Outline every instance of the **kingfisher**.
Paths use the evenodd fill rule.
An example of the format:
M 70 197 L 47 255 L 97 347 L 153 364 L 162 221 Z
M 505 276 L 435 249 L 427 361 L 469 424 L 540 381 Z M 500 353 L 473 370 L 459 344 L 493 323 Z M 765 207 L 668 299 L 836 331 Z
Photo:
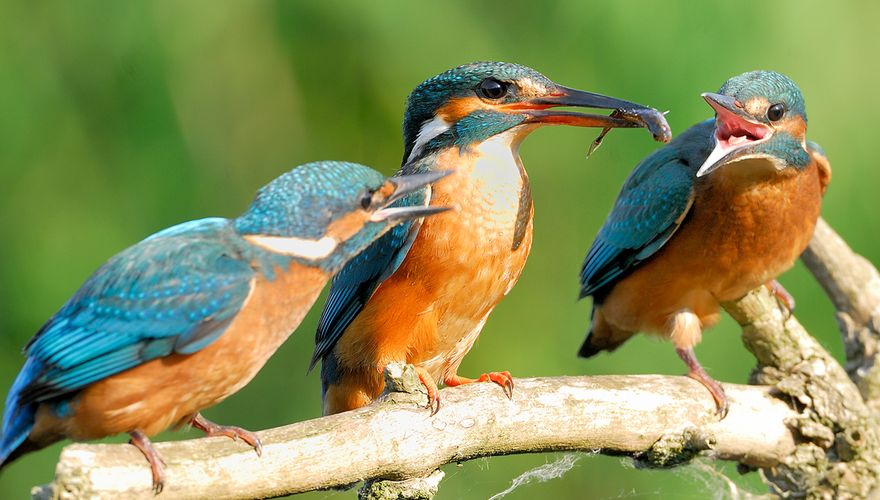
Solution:
M 654 109 L 612 97 L 576 90 L 558 85 L 533 69 L 511 63 L 481 62 L 456 67 L 420 83 L 408 97 L 403 125 L 404 147 L 402 174 L 450 170 L 455 172 L 441 184 L 404 198 L 398 203 L 457 206 L 456 218 L 446 214 L 397 226 L 349 263 L 334 280 L 318 326 L 311 367 L 321 360 L 323 413 L 332 414 L 366 405 L 380 394 L 384 385 L 382 369 L 390 361 L 404 361 L 414 365 L 427 392 L 432 414 L 439 410 L 438 383 L 453 386 L 475 382 L 495 382 L 511 397 L 514 383 L 509 371 L 487 372 L 475 379 L 457 375 L 459 365 L 474 343 L 493 308 L 514 286 L 523 268 L 532 243 L 533 206 L 528 177 L 518 152 L 522 140 L 539 126 L 557 124 L 605 128 L 646 127 L 659 140 L 667 141 L 671 133 L 663 115 Z M 608 116 L 549 109 L 560 106 L 586 107 L 616 110 Z
M 127 432 L 151 465 L 154 492 L 161 492 L 165 478 L 162 459 L 148 438 L 168 428 L 190 424 L 211 436 L 223 435 L 246 442 L 260 455 L 263 448 L 257 435 L 238 427 L 218 425 L 199 414 L 245 386 L 300 323 L 330 277 L 351 258 L 396 224 L 444 211 L 447 207 L 418 205 L 391 207 L 396 200 L 427 187 L 449 172 L 437 171 L 387 178 L 367 166 L 341 162 L 316 162 L 297 167 L 262 188 L 247 211 L 237 219 L 207 218 L 183 223 L 158 232 L 116 255 L 98 269 L 25 346 L 26 360 L 6 399 L 0 439 L 0 468 L 27 452 L 38 450 L 62 439 L 90 440 Z
M 790 78 L 773 71 L 752 71 L 730 78 L 717 93 L 701 94 L 715 112 L 715 118 L 698 123 L 640 162 L 625 182 L 610 213 L 588 253 L 580 273 L 581 297 L 593 296 L 592 320 L 589 332 L 578 354 L 588 358 L 602 351 L 613 351 L 638 331 L 669 338 L 688 369 L 688 375 L 703 384 L 713 396 L 721 419 L 727 414 L 728 403 L 722 386 L 705 372 L 694 353 L 694 346 L 700 342 L 703 330 L 719 322 L 720 302 L 735 300 L 764 283 L 791 309 L 795 302 L 775 278 L 791 267 L 807 246 L 819 216 L 822 198 L 831 176 L 830 164 L 821 147 L 806 140 L 807 118 L 803 94 Z

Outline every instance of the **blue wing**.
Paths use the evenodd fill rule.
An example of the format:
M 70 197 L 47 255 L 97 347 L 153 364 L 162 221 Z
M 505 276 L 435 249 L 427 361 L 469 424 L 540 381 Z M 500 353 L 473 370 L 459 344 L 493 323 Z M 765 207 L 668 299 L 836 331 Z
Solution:
M 226 219 L 205 219 L 176 226 L 155 235 L 118 254 L 95 272 L 80 289 L 42 328 L 26 347 L 31 374 L 19 390 L 18 405 L 43 401 L 76 391 L 94 382 L 154 359 L 174 353 L 189 354 L 202 349 L 222 334 L 242 305 L 250 291 L 254 270 L 235 244 L 236 236 Z
M 317 362 L 329 354 L 350 324 L 361 311 L 377 288 L 401 266 L 418 234 L 421 224 L 421 220 L 403 223 L 392 229 L 351 260 L 346 265 L 333 279 L 327 301 L 322 312 L 315 338 L 316 345 L 308 370 L 313 369 Z M 429 195 L 427 190 L 412 194 L 396 202 L 394 206 L 406 206 L 423 205 L 429 202 Z M 404 167 L 407 174 L 424 168 L 420 165 Z
M 580 277 L 581 287 L 580 298 L 600 293 L 630 270 L 657 252 L 671 237 L 683 221 L 693 203 L 695 173 L 711 149 L 711 120 L 692 127 L 673 142 L 649 156 L 638 165 L 626 181 L 611 212 L 589 251 L 582 268 Z

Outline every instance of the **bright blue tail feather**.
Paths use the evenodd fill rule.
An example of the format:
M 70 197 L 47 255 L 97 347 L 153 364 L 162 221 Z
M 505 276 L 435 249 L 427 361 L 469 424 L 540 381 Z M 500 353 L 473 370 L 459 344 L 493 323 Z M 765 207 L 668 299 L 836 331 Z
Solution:
M 14 382 L 6 399 L 2 423 L 2 437 L 0 437 L 0 468 L 10 456 L 27 438 L 34 424 L 37 403 L 21 404 L 20 397 L 23 389 L 38 376 L 42 368 L 41 362 L 33 358 L 28 358 L 24 366 Z

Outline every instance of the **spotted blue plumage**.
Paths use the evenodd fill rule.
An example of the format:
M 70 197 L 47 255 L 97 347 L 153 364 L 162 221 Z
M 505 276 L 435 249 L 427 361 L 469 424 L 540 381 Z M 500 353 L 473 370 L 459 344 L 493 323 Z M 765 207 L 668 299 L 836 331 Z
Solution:
M 26 437 L 30 427 L 21 423 L 33 422 L 33 413 L 40 402 L 61 404 L 85 386 L 148 361 L 174 353 L 190 354 L 206 346 L 224 331 L 247 297 L 254 271 L 249 262 L 250 257 L 227 219 L 203 219 L 182 224 L 156 234 L 116 255 L 93 274 L 76 293 L 39 331 L 25 348 L 28 360 L 8 395 L 4 417 L 4 432 L 0 447 L 0 460 L 4 459 Z
M 242 234 L 255 234 L 275 236 L 287 236 L 294 235 L 300 238 L 316 239 L 322 237 L 326 228 L 334 218 L 352 210 L 352 200 L 358 200 L 367 188 L 376 189 L 386 180 L 380 173 L 366 166 L 344 162 L 325 161 L 307 164 L 283 174 L 261 189 L 246 213 L 235 221 L 236 230 Z
M 783 102 L 788 110 L 802 117 L 804 122 L 808 122 L 805 107 L 805 100 L 799 87 L 789 77 L 774 71 L 758 70 L 744 73 L 731 78 L 725 82 L 719 90 L 720 94 L 731 96 L 744 103 L 753 98 L 767 98 L 774 102 Z M 753 117 L 768 124 L 769 121 L 766 116 Z
M 7 396 L 0 439 L 0 467 L 29 447 L 23 446 L 34 425 L 37 406 L 44 404 L 59 417 L 67 416 L 79 391 L 91 384 L 147 362 L 173 354 L 193 354 L 216 340 L 227 328 L 243 306 L 258 274 L 271 281 L 295 259 L 308 266 L 317 266 L 331 274 L 395 222 L 368 222 L 357 234 L 340 243 L 328 257 L 315 261 L 270 252 L 245 240 L 246 235 L 291 237 L 315 239 L 324 237 L 327 226 L 336 219 L 362 207 L 363 196 L 381 187 L 386 178 L 367 166 L 340 162 L 322 162 L 303 165 L 277 178 L 260 190 L 247 212 L 237 219 L 210 218 L 183 223 L 159 232 L 120 253 L 101 266 L 43 327 L 25 347 L 26 361 Z
M 695 174 L 714 148 L 715 119 L 709 119 L 693 126 L 667 145 L 651 154 L 637 165 L 623 186 L 612 210 L 589 251 L 581 271 L 581 298 L 592 295 L 597 302 L 601 302 L 606 291 L 629 271 L 661 249 L 673 234 L 686 215 L 694 195 Z M 719 92 L 744 103 L 756 98 L 785 105 L 786 113 L 794 113 L 806 121 L 804 98 L 796 84 L 786 76 L 772 71 L 751 71 L 726 80 Z M 810 157 L 799 141 L 783 130 L 776 130 L 769 140 L 746 146 L 740 152 L 774 158 L 781 158 L 789 167 L 804 168 L 810 163 Z M 755 121 L 771 123 L 765 113 L 749 117 Z
M 706 120 L 681 134 L 669 144 L 650 155 L 637 165 L 625 182 L 612 210 L 589 251 L 581 271 L 581 298 L 592 295 L 600 299 L 604 291 L 614 284 L 630 270 L 662 248 L 678 227 L 693 199 L 695 174 L 713 148 L 712 133 L 715 120 Z

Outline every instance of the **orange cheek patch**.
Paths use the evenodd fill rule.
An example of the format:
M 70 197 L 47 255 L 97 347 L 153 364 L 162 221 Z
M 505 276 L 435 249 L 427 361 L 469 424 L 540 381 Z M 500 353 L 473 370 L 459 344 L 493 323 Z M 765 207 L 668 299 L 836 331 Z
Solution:
M 328 226 L 327 235 L 341 242 L 346 240 L 359 231 L 365 224 L 369 216 L 364 210 L 356 210 L 334 221 Z
M 806 124 L 801 116 L 794 116 L 783 121 L 777 128 L 778 129 L 786 132 L 793 137 L 803 137 L 806 132 Z
M 377 192 L 382 198 L 388 198 L 394 192 L 395 188 L 394 184 L 390 181 L 386 181 L 379 189 Z
M 455 123 L 466 116 L 477 110 L 486 109 L 493 109 L 495 106 L 488 104 L 476 97 L 452 98 L 447 104 L 437 110 L 436 115 L 449 123 Z

